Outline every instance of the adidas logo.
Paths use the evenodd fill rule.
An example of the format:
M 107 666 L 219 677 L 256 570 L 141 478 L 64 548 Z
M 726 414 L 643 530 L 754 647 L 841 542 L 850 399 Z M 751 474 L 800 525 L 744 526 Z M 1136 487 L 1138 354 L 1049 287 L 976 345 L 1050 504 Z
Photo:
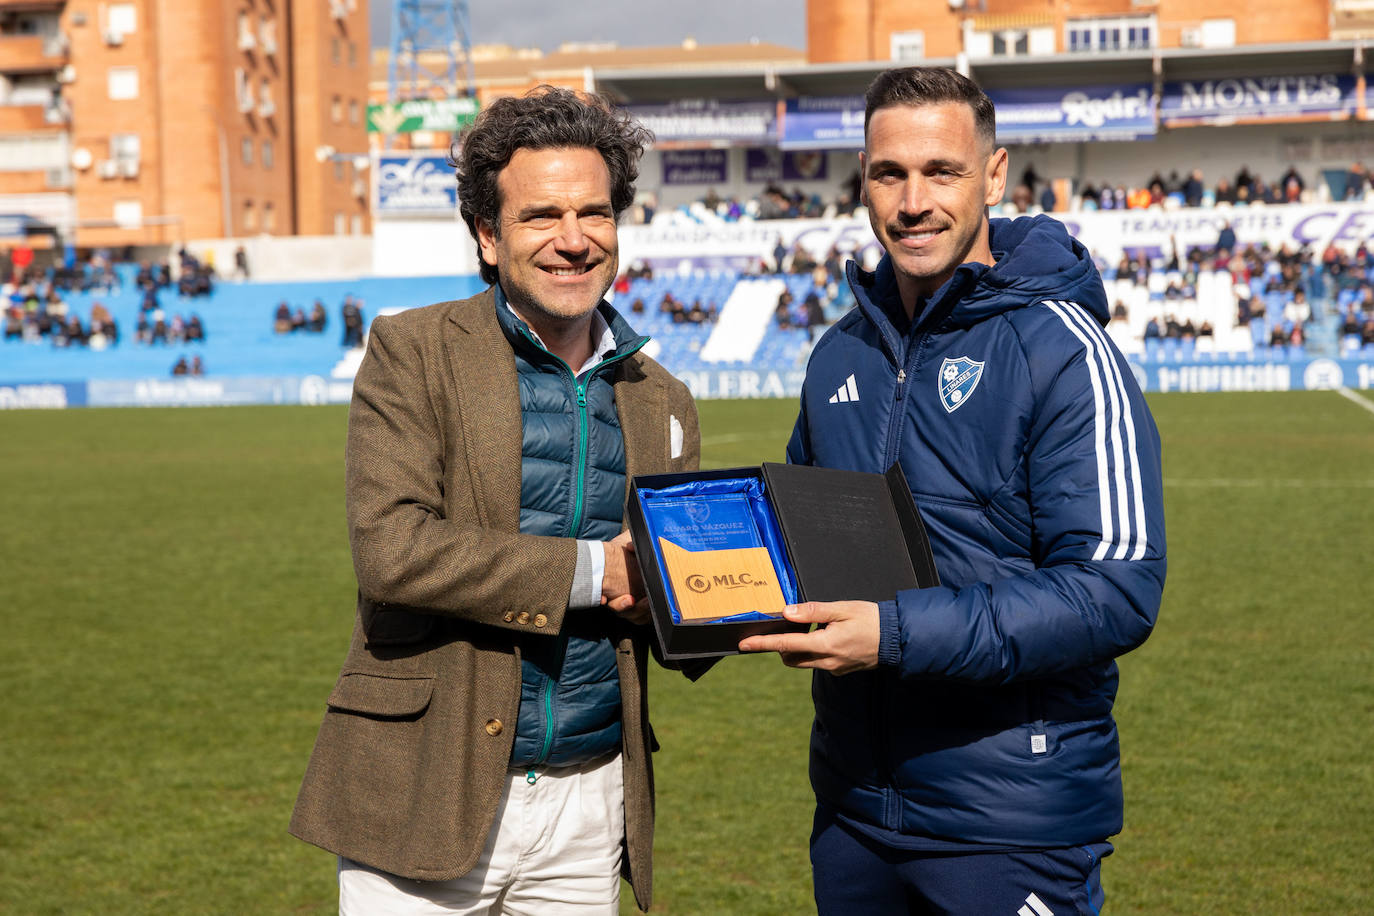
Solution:
M 1053 911 L 1041 901 L 1035 893 L 1031 893 L 1027 896 L 1025 904 L 1018 909 L 1017 916 L 1054 916 Z
M 834 395 L 830 396 L 828 403 L 839 403 L 856 402 L 859 400 L 859 396 L 854 375 L 850 374 Z

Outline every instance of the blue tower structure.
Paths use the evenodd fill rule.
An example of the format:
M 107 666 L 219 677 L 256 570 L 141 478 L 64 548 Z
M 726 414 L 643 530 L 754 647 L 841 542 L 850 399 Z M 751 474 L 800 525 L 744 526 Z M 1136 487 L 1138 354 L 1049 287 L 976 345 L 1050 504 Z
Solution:
M 388 75 L 388 100 L 394 102 L 412 99 L 453 98 L 461 95 L 476 96 L 471 49 L 468 0 L 395 0 L 392 13 L 391 42 Z M 460 89 L 459 67 L 463 70 Z

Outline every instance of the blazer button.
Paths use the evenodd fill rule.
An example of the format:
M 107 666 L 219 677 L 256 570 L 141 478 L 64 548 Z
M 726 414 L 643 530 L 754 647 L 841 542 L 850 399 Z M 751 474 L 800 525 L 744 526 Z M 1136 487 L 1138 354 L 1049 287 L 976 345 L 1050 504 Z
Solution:
M 547 625 L 548 619 L 545 614 L 539 613 L 534 618 L 534 626 L 541 629 Z
M 503 730 L 503 723 L 498 719 L 491 719 L 486 722 L 485 727 L 485 731 L 492 736 L 498 736 Z
M 514 612 L 506 612 L 503 616 L 503 620 L 508 623 L 513 621 L 515 618 Z
M 530 622 L 530 616 L 528 612 L 523 611 L 518 614 L 517 618 L 518 624 L 525 625 Z

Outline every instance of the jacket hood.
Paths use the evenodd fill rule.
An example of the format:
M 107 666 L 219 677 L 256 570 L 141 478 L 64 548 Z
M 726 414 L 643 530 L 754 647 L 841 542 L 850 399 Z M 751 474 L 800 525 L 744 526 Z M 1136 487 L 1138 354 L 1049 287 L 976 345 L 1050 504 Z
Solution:
M 1008 219 L 990 219 L 990 246 L 996 263 L 992 265 L 962 264 L 951 279 L 932 296 L 928 310 L 949 313 L 944 320 L 957 326 L 969 326 L 996 314 L 1033 305 L 1045 298 L 1066 299 L 1077 302 L 1105 326 L 1110 316 L 1105 292 L 1099 274 L 1087 249 L 1069 234 L 1063 223 L 1046 215 Z M 874 272 L 863 271 L 851 263 L 850 281 L 860 304 L 873 319 L 882 311 L 878 304 L 898 295 L 890 256 L 885 255 Z

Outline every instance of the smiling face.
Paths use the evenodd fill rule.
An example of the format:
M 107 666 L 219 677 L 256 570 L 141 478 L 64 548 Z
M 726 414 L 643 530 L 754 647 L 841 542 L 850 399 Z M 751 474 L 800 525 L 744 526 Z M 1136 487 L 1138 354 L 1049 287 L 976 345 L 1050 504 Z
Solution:
M 865 151 L 860 154 L 861 192 L 876 237 L 891 257 L 904 304 L 911 315 L 918 298 L 931 294 L 950 278 L 959 265 L 974 261 L 993 264 L 988 238 L 987 207 L 1001 201 L 1006 182 L 1007 150 L 993 150 L 977 133 L 972 108 L 956 101 L 918 106 L 894 105 L 875 110 L 868 124 Z
M 618 245 L 615 216 L 612 208 L 609 171 L 601 155 L 592 148 L 518 149 L 496 178 L 501 202 L 498 227 L 479 217 L 476 222 L 481 258 L 499 270 L 500 284 L 513 308 L 540 333 L 547 327 L 564 327 L 587 320 L 615 278 L 618 262 Z

